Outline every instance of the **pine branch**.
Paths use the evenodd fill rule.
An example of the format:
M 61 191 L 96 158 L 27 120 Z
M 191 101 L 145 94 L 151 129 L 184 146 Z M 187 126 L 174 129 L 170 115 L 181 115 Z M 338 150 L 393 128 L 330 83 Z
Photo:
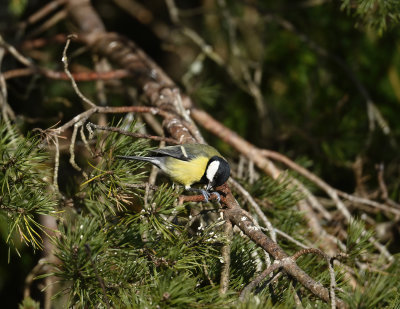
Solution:
M 180 96 L 176 96 L 176 92 L 174 84 L 157 65 L 138 48 L 132 42 L 128 42 L 117 35 L 105 33 L 103 25 L 98 18 L 91 6 L 86 4 L 83 7 L 78 0 L 69 0 L 68 5 L 69 13 L 81 29 L 86 29 L 80 35 L 90 47 L 94 48 L 114 62 L 122 65 L 133 73 L 136 78 L 135 80 L 143 89 L 152 104 L 158 106 L 162 105 L 176 111 L 181 117 L 187 121 L 186 127 L 183 123 L 180 117 L 173 117 L 169 118 L 164 122 L 164 126 L 171 136 L 182 143 L 193 142 L 196 140 L 192 134 L 199 140 L 199 136 L 198 129 L 188 120 L 188 116 L 184 110 L 180 110 L 181 105 L 179 100 Z M 228 209 L 225 213 L 228 219 L 238 226 L 255 242 L 277 258 L 283 258 L 287 257 L 286 253 L 275 243 L 259 230 L 255 231 L 255 226 L 247 218 L 244 224 L 240 219 L 244 217 L 243 212 L 230 192 L 229 188 L 225 185 L 224 190 L 226 196 L 223 203 Z M 329 301 L 329 291 L 320 284 L 312 279 L 305 273 L 294 263 L 284 269 L 295 277 L 301 283 L 316 295 L 326 301 Z M 91 27 L 83 27 L 83 22 L 92 21 Z M 345 306 L 341 300 L 337 300 L 339 307 Z M 277 173 L 279 173 L 276 168 L 272 169 Z M 171 84 L 171 88 L 164 87 Z M 269 163 L 268 167 L 273 167 Z
M 8 224 L 8 234 L 6 238 L 8 244 L 14 244 L 16 232 L 20 235 L 20 240 L 37 248 L 42 248 L 42 237 L 38 232 L 47 232 L 44 226 L 37 222 L 35 217 L 39 215 L 55 215 L 56 198 L 53 193 L 47 187 L 47 183 L 44 179 L 48 178 L 50 170 L 45 164 L 49 158 L 42 148 L 38 147 L 40 143 L 39 139 L 30 137 L 25 138 L 19 135 L 14 134 L 15 128 L 10 132 L 7 125 L 1 122 L 0 127 L 0 186 L 1 190 L 0 199 L 0 214 L 4 215 Z

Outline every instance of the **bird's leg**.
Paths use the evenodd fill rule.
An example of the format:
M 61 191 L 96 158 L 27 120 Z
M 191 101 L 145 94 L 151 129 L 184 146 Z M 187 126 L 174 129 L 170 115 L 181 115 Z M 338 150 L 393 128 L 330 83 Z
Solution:
M 209 192 L 207 190 L 195 188 L 187 187 L 185 187 L 185 190 L 188 191 L 199 193 L 203 195 L 205 202 L 208 202 L 212 194 L 216 195 L 217 202 L 220 202 L 220 195 L 217 191 Z
M 209 194 L 206 190 L 202 189 L 187 187 L 185 187 L 186 192 L 187 191 L 199 193 L 203 195 L 205 202 L 209 202 L 208 201 L 210 197 L 210 192 Z

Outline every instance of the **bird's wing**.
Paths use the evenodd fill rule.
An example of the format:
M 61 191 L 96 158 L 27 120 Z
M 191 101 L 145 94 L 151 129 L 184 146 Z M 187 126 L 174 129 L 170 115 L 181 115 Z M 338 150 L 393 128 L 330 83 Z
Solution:
M 164 156 L 168 156 L 176 158 L 185 161 L 189 161 L 200 156 L 210 158 L 215 155 L 221 155 L 214 148 L 207 145 L 202 145 L 202 148 L 198 147 L 198 144 L 183 144 L 185 145 L 170 146 L 158 149 L 152 150 L 153 153 Z
M 188 153 L 182 145 L 179 145 L 175 146 L 170 146 L 158 149 L 152 150 L 150 151 L 153 153 L 163 156 L 167 156 L 176 158 L 180 160 L 187 161 L 189 161 L 194 158 L 193 154 L 192 153 L 188 154 Z

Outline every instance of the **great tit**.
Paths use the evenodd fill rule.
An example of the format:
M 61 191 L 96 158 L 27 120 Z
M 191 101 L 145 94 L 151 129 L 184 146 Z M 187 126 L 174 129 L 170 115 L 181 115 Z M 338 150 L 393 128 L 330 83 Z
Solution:
M 220 154 L 216 149 L 208 145 L 202 144 L 182 144 L 184 145 L 170 146 L 161 148 L 151 151 L 152 156 L 116 156 L 119 158 L 130 160 L 134 160 L 150 162 L 159 168 L 174 181 L 184 185 L 186 190 L 200 192 L 207 202 L 212 193 L 216 195 L 219 201 L 220 195 L 216 192 L 210 192 L 211 189 L 220 186 L 226 182 L 230 175 L 230 167 L 228 163 Z M 206 184 L 206 190 L 191 188 L 193 184 Z

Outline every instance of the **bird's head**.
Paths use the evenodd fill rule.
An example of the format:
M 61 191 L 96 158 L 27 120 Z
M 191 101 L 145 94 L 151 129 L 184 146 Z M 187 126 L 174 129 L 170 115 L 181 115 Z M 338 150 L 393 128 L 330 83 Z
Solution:
M 217 156 L 212 156 L 214 157 L 211 157 L 207 165 L 206 169 L 205 174 L 204 174 L 207 185 L 207 191 L 208 191 L 212 188 L 218 187 L 219 186 L 225 183 L 228 179 L 230 175 L 230 167 L 227 161 L 221 157 Z

